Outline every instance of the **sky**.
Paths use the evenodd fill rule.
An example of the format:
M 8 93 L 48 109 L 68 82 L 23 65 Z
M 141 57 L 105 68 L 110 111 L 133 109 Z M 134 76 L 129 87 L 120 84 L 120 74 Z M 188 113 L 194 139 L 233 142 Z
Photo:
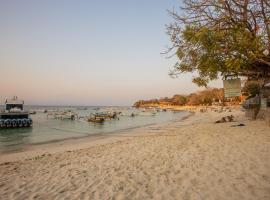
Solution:
M 131 105 L 138 100 L 164 97 L 176 94 L 187 94 L 201 89 L 191 82 L 193 74 L 183 74 L 176 80 L 168 76 L 169 69 L 173 66 L 176 58 L 168 59 L 162 54 L 170 44 L 166 31 L 165 25 L 172 21 L 167 11 L 179 7 L 181 0 L 55 0 L 38 0 L 0 0 L 0 105 L 5 99 L 15 95 L 25 100 L 26 104 L 33 105 Z M 221 87 L 221 80 L 210 83 L 210 86 Z

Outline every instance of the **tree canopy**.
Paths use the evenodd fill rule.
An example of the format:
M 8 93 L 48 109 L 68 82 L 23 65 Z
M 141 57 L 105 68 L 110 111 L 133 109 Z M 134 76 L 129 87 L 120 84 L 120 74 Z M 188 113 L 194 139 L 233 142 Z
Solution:
M 172 105 L 176 106 L 193 105 L 191 106 L 200 105 L 211 105 L 215 102 L 225 101 L 224 100 L 224 91 L 223 89 L 213 88 L 208 88 L 208 89 L 189 94 L 190 95 L 185 95 L 177 94 L 170 98 L 168 97 L 158 99 L 142 100 L 138 101 L 134 103 L 134 107 L 153 106 L 164 105 Z
M 178 61 L 170 72 L 170 75 L 175 76 L 185 72 L 198 72 L 198 77 L 193 78 L 193 82 L 200 86 L 206 86 L 209 81 L 217 79 L 219 75 L 224 77 L 231 76 L 245 76 L 251 79 L 270 77 L 270 0 L 184 0 L 180 11 L 168 11 L 173 18 L 173 22 L 167 26 L 168 33 L 172 46 L 167 53 L 172 53 L 177 56 Z

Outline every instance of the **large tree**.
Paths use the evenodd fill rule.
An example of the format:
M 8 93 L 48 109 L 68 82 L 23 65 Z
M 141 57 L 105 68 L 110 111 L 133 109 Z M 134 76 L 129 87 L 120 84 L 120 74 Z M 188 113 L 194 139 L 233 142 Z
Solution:
M 270 0 L 183 0 L 183 6 L 178 10 L 169 11 L 173 18 L 173 22 L 167 26 L 168 33 L 173 46 L 167 51 L 177 55 L 178 61 L 174 66 L 170 73 L 171 75 L 176 76 L 185 72 L 197 72 L 198 76 L 192 81 L 200 86 L 206 86 L 209 81 L 217 79 L 219 75 L 224 77 L 229 76 L 245 76 L 251 79 L 255 78 L 264 79 L 270 76 Z

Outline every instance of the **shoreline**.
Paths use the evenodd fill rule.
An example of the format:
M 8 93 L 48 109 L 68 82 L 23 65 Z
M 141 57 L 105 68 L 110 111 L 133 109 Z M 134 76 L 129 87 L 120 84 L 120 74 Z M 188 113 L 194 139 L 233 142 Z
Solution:
M 172 123 L 181 122 L 193 116 L 194 112 L 190 111 L 186 111 L 187 115 L 180 118 L 181 119 L 166 121 L 168 122 L 156 123 L 134 127 L 103 133 L 98 133 L 90 135 L 69 138 L 46 142 L 29 144 L 23 147 L 19 150 L 13 150 L 5 152 L 0 152 L 0 163 L 11 162 L 15 162 L 19 160 L 28 159 L 32 157 L 38 156 L 46 154 L 50 154 L 68 151 L 83 148 L 87 148 L 87 145 L 92 146 L 103 144 L 106 144 L 111 142 L 120 140 L 120 138 L 127 137 L 135 137 L 133 136 L 141 133 L 150 128 L 160 126 L 167 126 Z
M 113 137 L 92 141 L 83 140 L 79 141 L 59 144 L 57 148 L 49 145 L 45 148 L 22 153 L 16 157 L 9 156 L 10 161 L 6 158 L 6 162 L 0 163 L 0 193 L 4 199 L 127 199 L 222 199 L 230 199 L 234 200 L 243 199 L 270 199 L 270 127 L 267 127 L 264 121 L 250 121 L 245 118 L 243 112 L 237 108 L 229 112 L 220 113 L 211 111 L 201 112 L 196 111 L 194 115 L 181 121 L 166 123 L 130 131 L 129 134 L 118 134 Z M 215 121 L 230 114 L 235 116 L 234 122 L 216 124 Z M 243 126 L 237 126 L 240 122 Z

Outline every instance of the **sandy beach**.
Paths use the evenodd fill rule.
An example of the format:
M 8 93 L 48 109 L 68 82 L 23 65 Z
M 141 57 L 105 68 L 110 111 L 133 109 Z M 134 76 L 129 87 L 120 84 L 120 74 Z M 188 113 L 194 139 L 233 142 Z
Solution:
M 108 136 L 101 137 L 94 139 L 86 138 L 75 140 L 70 140 L 58 143 L 35 146 L 20 152 L 10 154 L 0 155 L 0 193 L 1 199 L 167 199 L 258 199 L 270 199 L 270 129 L 263 120 L 249 121 L 244 118 L 244 113 L 238 109 L 231 112 L 218 113 L 210 111 L 203 113 L 198 112 L 184 120 L 146 127 Z M 235 122 L 216 124 L 214 122 L 224 116 L 231 115 L 236 116 Z M 240 123 L 246 125 L 231 127 Z

